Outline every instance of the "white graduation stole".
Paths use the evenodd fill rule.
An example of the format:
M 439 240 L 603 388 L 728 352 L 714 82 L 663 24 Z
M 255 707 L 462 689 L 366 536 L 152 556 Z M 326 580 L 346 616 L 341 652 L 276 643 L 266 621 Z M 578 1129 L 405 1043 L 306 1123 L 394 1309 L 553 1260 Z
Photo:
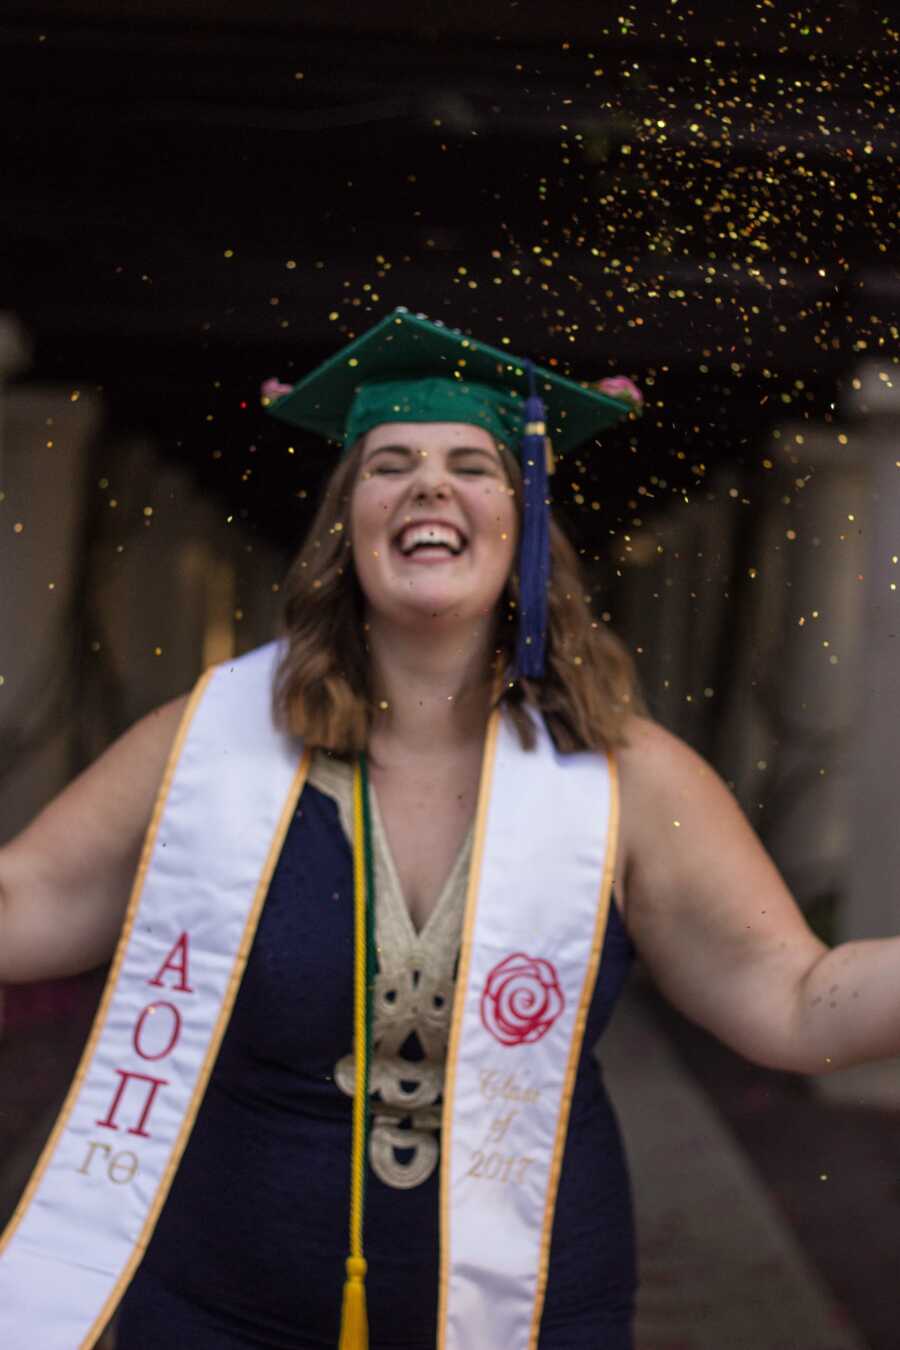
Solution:
M 106 988 L 82 1059 L 58 1120 L 17 1209 L 0 1242 L 0 1345 L 5 1350 L 88 1350 L 111 1317 L 147 1245 L 189 1135 L 233 1005 L 267 889 L 307 768 L 296 747 L 271 728 L 270 695 L 275 650 L 270 647 L 218 668 L 200 681 L 187 709 L 165 773 Z
M 308 756 L 271 724 L 271 686 L 279 649 L 272 644 L 205 675 L 192 696 L 167 767 L 104 995 L 65 1105 L 0 1245 L 0 1347 L 13 1350 L 89 1350 L 115 1310 L 149 1242 L 187 1141 L 232 1009 L 268 887 L 307 772 Z M 469 1350 L 473 1343 L 522 1350 L 536 1345 L 546 1278 L 553 1210 L 576 1067 L 608 913 L 617 822 L 615 775 L 605 757 L 588 754 L 558 756 L 539 718 L 537 750 L 523 754 L 508 721 L 495 714 L 487 738 L 447 1074 L 441 1188 L 440 1350 Z
M 541 719 L 534 718 L 538 745 L 524 754 L 510 721 L 495 717 L 490 727 L 483 771 L 445 1085 L 441 1161 L 441 1249 L 438 1350 L 470 1350 L 473 1345 L 531 1350 L 537 1345 L 547 1277 L 554 1208 L 576 1071 L 608 918 L 618 824 L 618 794 L 614 760 L 593 753 L 559 756 Z

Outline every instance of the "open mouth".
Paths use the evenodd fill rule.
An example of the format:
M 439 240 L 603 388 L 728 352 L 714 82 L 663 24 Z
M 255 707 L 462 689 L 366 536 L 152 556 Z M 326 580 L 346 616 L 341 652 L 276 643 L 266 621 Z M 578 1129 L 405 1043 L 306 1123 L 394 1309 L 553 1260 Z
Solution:
M 423 556 L 444 557 L 459 556 L 467 546 L 467 541 L 464 535 L 453 526 L 435 523 L 409 524 L 401 530 L 394 540 L 395 545 L 404 557 Z

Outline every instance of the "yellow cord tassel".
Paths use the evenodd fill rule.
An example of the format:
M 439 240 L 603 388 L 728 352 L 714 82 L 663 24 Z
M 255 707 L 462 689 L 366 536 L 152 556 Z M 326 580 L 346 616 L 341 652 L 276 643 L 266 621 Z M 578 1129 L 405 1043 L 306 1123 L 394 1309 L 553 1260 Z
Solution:
M 346 1262 L 347 1278 L 344 1285 L 340 1335 L 338 1350 L 368 1350 L 369 1341 L 365 1283 L 367 1264 L 364 1258 L 350 1256 Z
M 367 929 L 366 925 L 367 891 L 364 839 L 363 782 L 361 770 L 358 766 L 354 778 L 354 1024 L 355 1068 L 350 1197 L 350 1254 L 347 1259 L 338 1350 L 368 1350 L 369 1341 L 365 1281 L 367 1263 L 363 1256 L 363 1214 L 366 1136 L 367 1075 Z

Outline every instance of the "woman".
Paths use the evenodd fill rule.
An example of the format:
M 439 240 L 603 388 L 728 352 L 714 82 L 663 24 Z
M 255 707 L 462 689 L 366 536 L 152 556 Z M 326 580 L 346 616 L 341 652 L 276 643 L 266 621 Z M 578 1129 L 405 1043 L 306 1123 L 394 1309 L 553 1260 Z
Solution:
M 374 874 L 377 971 L 370 980 L 374 1024 L 365 1221 L 369 1314 L 373 1347 L 538 1345 L 541 1350 L 628 1350 L 635 1265 L 627 1177 L 615 1123 L 590 1057 L 636 950 L 677 1008 L 757 1063 L 809 1074 L 900 1051 L 898 940 L 851 943 L 830 951 L 813 935 L 727 789 L 697 754 L 644 716 L 625 650 L 589 617 L 573 552 L 554 525 L 544 675 L 521 676 L 535 652 L 512 654 L 541 547 L 534 512 L 506 427 L 524 419 L 507 368 L 484 367 L 496 387 L 482 416 L 484 384 L 460 400 L 440 356 L 446 333 L 395 390 L 372 355 L 352 358 L 349 450 L 334 474 L 287 588 L 287 643 L 275 655 L 275 724 L 313 749 L 297 810 L 289 812 L 245 977 L 197 1120 L 145 1258 L 122 1302 L 119 1349 L 335 1346 L 338 1334 L 348 1206 L 360 1206 L 351 1174 L 351 1096 L 363 1097 L 367 1038 L 353 1031 L 354 890 L 367 860 Z M 0 854 L 0 981 L 38 980 L 82 971 L 111 958 L 122 923 L 124 902 L 186 702 L 178 699 L 136 725 Z M 197 980 L 186 929 L 148 983 L 170 992 L 139 1015 L 132 1038 L 144 1061 L 160 1062 L 164 1045 L 148 1040 L 146 1012 L 172 1009 L 171 1047 Z M 566 832 L 580 800 L 576 772 L 593 794 L 584 818 L 599 840 L 583 886 L 594 913 L 574 914 L 565 951 L 551 945 L 555 925 L 565 926 L 568 889 L 557 880 L 591 842 Z M 297 390 L 308 425 L 347 414 L 347 388 L 330 389 L 334 368 Z M 533 919 L 552 939 L 516 929 L 532 869 L 547 869 Z M 369 773 L 372 847 L 363 858 L 364 822 L 353 762 L 362 750 Z M 100 1139 L 85 1154 L 85 1175 L 131 1165 Z M 522 791 L 521 831 L 493 829 L 505 801 Z M 365 1343 L 351 1297 L 345 1294 L 344 1345 Z M 119 1097 L 95 1124 L 127 1133 Z M 541 756 L 544 790 L 520 789 Z M 359 1242 L 351 1246 L 350 1286 L 362 1275 Z M 155 1087 L 132 1135 L 148 1132 Z M 445 1132 L 454 1127 L 439 1171 L 441 1099 Z M 147 1068 L 146 1083 L 168 1084 L 171 1071 Z M 491 891 L 494 845 L 506 858 Z M 521 533 L 539 544 L 515 561 Z M 542 646 L 541 618 L 524 644 Z M 597 802 L 611 802 L 604 835 Z M 227 819 L 240 829 L 246 800 Z M 234 703 L 254 715 L 242 691 Z

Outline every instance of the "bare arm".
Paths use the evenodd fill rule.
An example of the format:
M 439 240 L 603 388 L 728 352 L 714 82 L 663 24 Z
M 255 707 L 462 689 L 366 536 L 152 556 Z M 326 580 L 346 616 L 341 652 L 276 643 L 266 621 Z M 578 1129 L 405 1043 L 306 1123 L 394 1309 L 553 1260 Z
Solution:
M 724 784 L 710 767 L 686 745 L 651 722 L 636 718 L 631 729 L 632 745 L 621 754 L 627 910 L 631 932 L 659 987 L 676 1007 L 748 1058 L 766 1066 L 807 1073 L 823 1073 L 873 1058 L 900 1056 L 900 937 L 848 942 L 830 949 L 812 933 L 779 874 Z
M 822 1072 L 857 1060 L 900 1051 L 900 940 L 848 945 L 830 950 L 812 933 L 777 870 L 725 785 L 709 765 L 682 742 L 650 721 L 636 718 L 630 730 L 631 745 L 620 753 L 626 856 L 626 892 L 629 927 L 641 954 L 660 989 L 677 1008 L 747 1058 L 766 1066 L 802 1072 Z M 853 998 L 853 989 L 881 969 L 884 999 L 864 1017 L 862 997 Z
M 167 704 L 138 722 L 41 812 L 27 828 L 0 851 L 0 983 L 26 982 L 81 973 L 108 960 L 115 948 L 141 848 L 168 757 L 187 699 L 181 698 Z

